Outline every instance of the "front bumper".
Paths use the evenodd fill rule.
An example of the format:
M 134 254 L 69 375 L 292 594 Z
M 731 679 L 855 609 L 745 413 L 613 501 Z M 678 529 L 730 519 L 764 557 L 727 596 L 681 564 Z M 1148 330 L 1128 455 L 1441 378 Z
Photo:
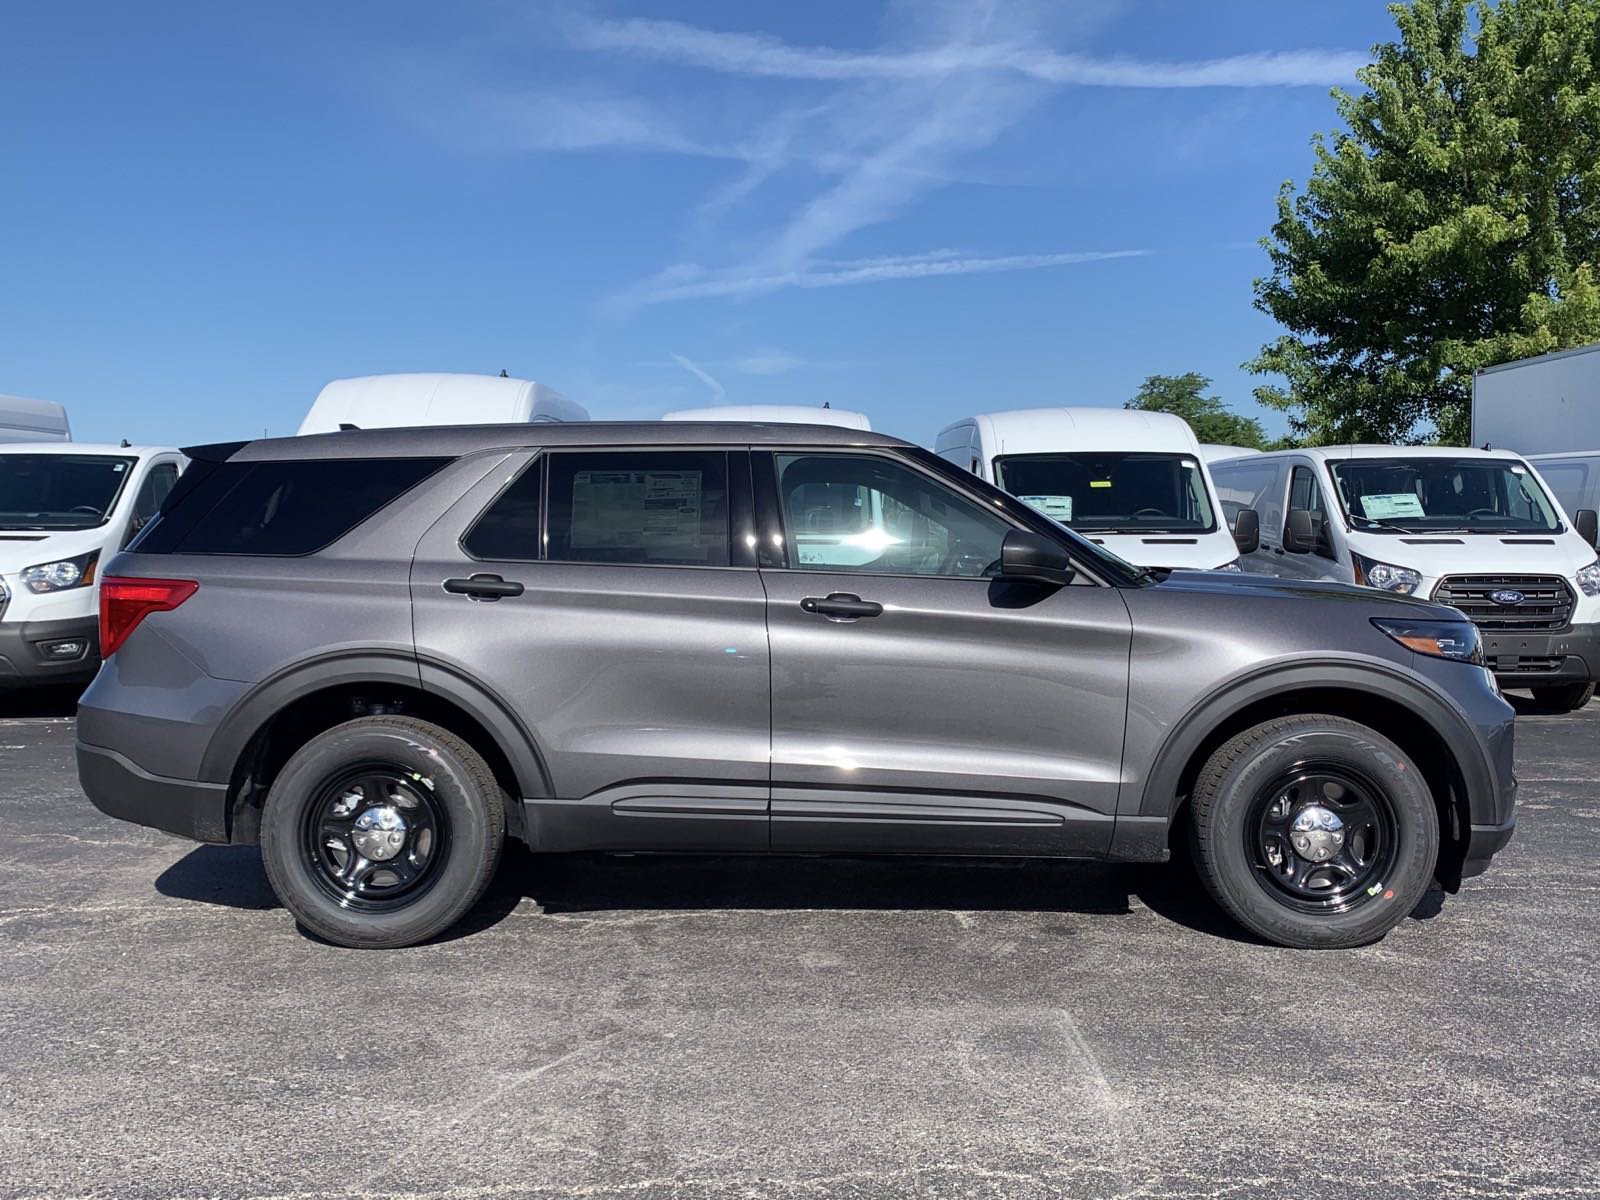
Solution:
M 150 774 L 116 751 L 79 742 L 77 746 L 77 761 L 80 784 L 95 807 L 108 816 L 204 842 L 227 843 L 227 785 L 176 779 Z
M 28 685 L 78 682 L 92 678 L 99 665 L 97 616 L 88 616 L 54 620 L 0 622 L 0 689 Z
M 1548 633 L 1535 633 L 1480 631 L 1486 662 L 1502 687 L 1532 687 L 1581 682 L 1600 681 L 1600 625 L 1571 625 L 1567 630 Z
M 1514 833 L 1515 817 L 1502 824 L 1490 825 L 1473 824 L 1470 829 L 1465 856 L 1460 869 L 1460 877 L 1464 879 L 1480 875 L 1486 871 L 1493 856 L 1508 843 Z

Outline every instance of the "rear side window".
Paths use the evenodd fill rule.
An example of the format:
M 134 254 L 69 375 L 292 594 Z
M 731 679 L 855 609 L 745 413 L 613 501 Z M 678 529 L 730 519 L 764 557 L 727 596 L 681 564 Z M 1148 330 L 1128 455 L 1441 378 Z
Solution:
M 539 557 L 540 512 L 542 500 L 544 460 L 540 459 L 532 464 L 498 496 L 462 540 L 462 548 L 473 558 L 486 561 L 536 561 Z
M 548 559 L 553 561 L 727 567 L 730 561 L 727 453 L 688 451 L 607 451 L 553 454 L 549 461 Z
M 222 463 L 203 475 L 192 490 L 176 489 L 160 520 L 149 525 L 135 548 L 140 552 L 288 557 L 310 554 L 327 547 L 449 461 L 444 458 L 404 458 Z

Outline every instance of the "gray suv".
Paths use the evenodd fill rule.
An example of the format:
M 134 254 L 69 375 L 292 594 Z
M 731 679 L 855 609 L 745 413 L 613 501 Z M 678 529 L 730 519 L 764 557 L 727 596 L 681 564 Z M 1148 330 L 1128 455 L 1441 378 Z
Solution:
M 206 842 L 259 843 L 272 888 L 307 930 L 347 947 L 403 947 L 445 931 L 480 898 L 509 835 L 536 850 L 948 854 L 1165 861 L 1175 843 L 1193 853 L 1203 885 L 1238 922 L 1264 939 L 1295 947 L 1348 947 L 1381 938 L 1437 880 L 1449 892 L 1483 868 L 1513 832 L 1512 714 L 1482 664 L 1476 629 L 1452 609 L 1348 586 L 1135 568 L 935 455 L 888 437 L 828 426 L 592 423 L 368 431 L 188 449 L 193 465 L 135 543 L 109 563 L 102 587 L 102 669 L 80 704 L 78 762 L 84 790 L 103 812 Z

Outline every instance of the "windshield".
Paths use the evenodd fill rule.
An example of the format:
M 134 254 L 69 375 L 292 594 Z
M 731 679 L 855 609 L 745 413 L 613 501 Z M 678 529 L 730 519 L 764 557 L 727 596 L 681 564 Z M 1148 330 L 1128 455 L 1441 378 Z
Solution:
M 1094 452 L 1090 453 L 1015 455 L 996 459 L 997 480 L 1004 489 L 1055 520 L 1079 531 L 1151 533 L 1208 532 L 1217 527 L 1198 459 L 1184 454 Z
M 103 524 L 117 500 L 134 460 L 126 457 L 21 453 L 0 455 L 0 529 L 55 530 L 87 529 Z
M 1383 531 L 1460 531 L 1490 533 L 1523 532 L 1555 532 L 1561 528 L 1559 515 L 1528 466 L 1514 459 L 1419 457 L 1411 458 L 1354 459 L 1331 465 L 1339 503 L 1356 528 Z

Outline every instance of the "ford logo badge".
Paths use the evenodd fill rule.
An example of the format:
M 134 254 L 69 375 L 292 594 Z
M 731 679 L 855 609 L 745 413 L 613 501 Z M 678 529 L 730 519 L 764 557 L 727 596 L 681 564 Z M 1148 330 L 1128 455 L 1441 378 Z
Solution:
M 1498 605 L 1507 606 L 1513 606 L 1521 604 L 1525 598 L 1525 593 L 1514 590 L 1498 590 L 1491 593 L 1489 598 Z

